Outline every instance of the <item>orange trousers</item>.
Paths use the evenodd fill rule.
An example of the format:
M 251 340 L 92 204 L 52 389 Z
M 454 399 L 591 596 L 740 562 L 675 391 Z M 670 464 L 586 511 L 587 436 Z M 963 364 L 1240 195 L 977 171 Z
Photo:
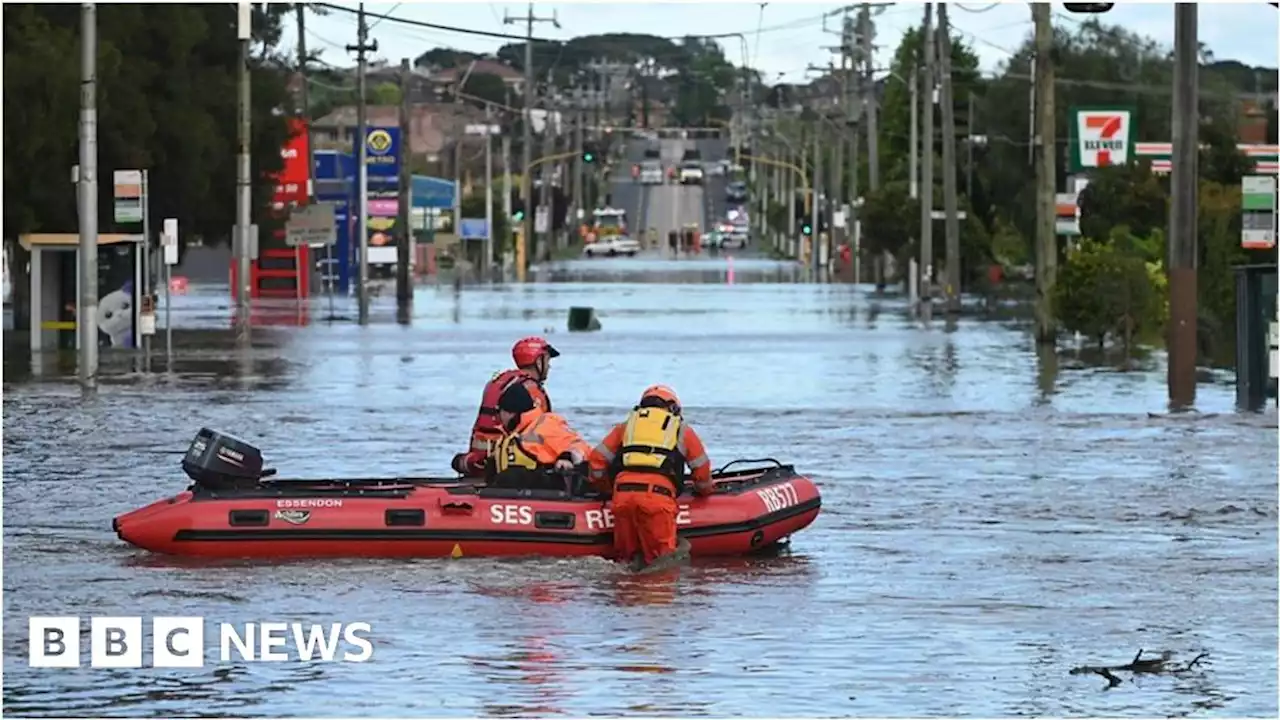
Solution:
M 631 561 L 638 553 L 647 565 L 660 556 L 674 551 L 677 546 L 677 533 L 676 522 L 678 508 L 674 498 L 650 491 L 645 492 L 629 491 L 614 493 L 612 510 L 614 518 L 614 550 L 616 559 L 623 562 Z M 630 479 L 622 482 L 644 482 L 637 479 Z M 661 486 L 666 484 L 662 481 L 658 481 Z

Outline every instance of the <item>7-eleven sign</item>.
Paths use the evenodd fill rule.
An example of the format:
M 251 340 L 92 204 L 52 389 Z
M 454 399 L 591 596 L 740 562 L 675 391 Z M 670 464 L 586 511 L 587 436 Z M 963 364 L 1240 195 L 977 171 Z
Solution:
M 1073 170 L 1078 171 L 1086 169 L 1126 164 L 1130 158 L 1133 145 L 1132 110 L 1119 108 L 1074 109 Z

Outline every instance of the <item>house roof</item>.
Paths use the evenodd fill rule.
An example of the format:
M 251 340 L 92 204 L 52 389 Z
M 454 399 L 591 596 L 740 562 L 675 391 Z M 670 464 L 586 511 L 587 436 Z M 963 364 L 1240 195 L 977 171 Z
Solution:
M 478 59 L 472 73 L 496 75 L 506 82 L 524 81 L 524 74 L 503 63 L 488 59 Z M 434 82 L 446 83 L 456 82 L 462 74 L 466 72 L 466 66 L 441 70 L 431 75 Z

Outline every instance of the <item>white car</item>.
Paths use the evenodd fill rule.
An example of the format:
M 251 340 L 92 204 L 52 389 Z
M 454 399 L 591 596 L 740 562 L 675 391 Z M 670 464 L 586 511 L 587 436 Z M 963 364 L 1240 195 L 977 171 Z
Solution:
M 700 164 L 692 163 L 681 165 L 678 178 L 681 184 L 701 184 L 704 179 L 704 171 Z
M 642 165 L 639 176 L 640 184 L 647 185 L 659 185 L 664 184 L 665 180 L 663 169 L 660 163 L 655 163 L 651 165 Z
M 746 228 L 738 229 L 731 233 L 724 235 L 719 246 L 724 249 L 740 249 L 745 248 L 749 240 L 749 236 L 745 229 Z
M 632 257 L 639 253 L 641 249 L 639 242 L 627 236 L 618 235 L 602 238 L 593 243 L 584 246 L 583 253 L 585 257 L 595 257 L 599 256 L 614 257 L 618 255 L 624 255 L 628 257 Z
M 724 176 L 726 173 L 726 166 L 724 162 L 709 162 L 704 164 L 704 170 L 709 177 L 715 177 Z
M 700 239 L 700 245 L 705 248 L 717 248 L 721 246 L 724 236 L 721 232 L 713 230 L 702 235 Z

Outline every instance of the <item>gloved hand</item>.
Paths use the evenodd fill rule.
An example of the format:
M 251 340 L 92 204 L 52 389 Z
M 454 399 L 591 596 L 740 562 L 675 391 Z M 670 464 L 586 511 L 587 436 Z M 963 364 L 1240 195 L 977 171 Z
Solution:
M 459 453 L 452 458 L 451 465 L 452 469 L 460 475 L 466 475 L 466 463 L 467 453 Z
M 562 458 L 557 460 L 554 465 L 554 469 L 559 472 L 568 474 L 573 472 L 575 468 L 575 464 L 571 460 Z

